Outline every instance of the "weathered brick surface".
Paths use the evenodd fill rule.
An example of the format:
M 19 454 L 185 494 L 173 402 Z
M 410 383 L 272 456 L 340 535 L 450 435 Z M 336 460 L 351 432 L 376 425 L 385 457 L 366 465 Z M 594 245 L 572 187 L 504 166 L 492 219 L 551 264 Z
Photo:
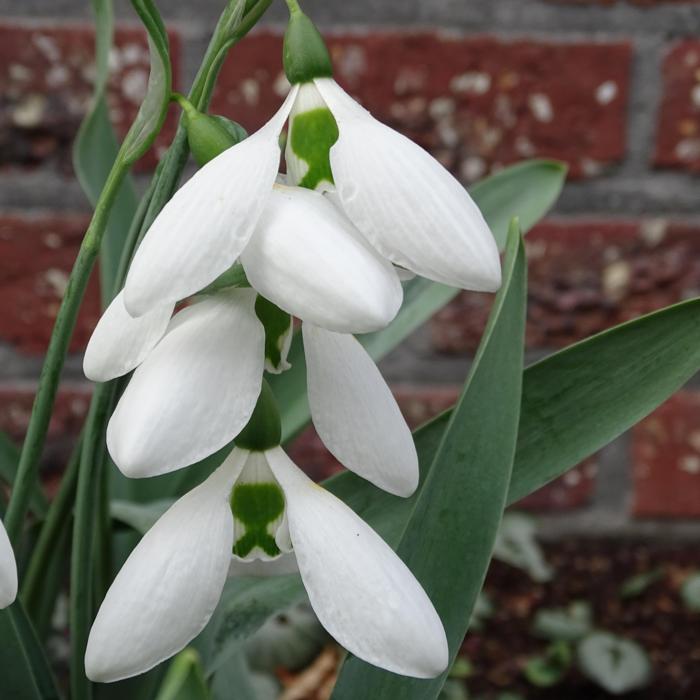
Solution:
M 91 388 L 88 383 L 64 383 L 60 389 L 50 424 L 42 461 L 42 472 L 49 489 L 64 468 L 88 410 Z M 0 385 L 0 431 L 4 432 L 19 445 L 24 437 L 28 424 L 36 388 L 34 384 L 26 383 L 19 384 L 5 383 Z
M 563 476 L 519 502 L 516 507 L 522 509 L 544 511 L 560 511 L 581 507 L 588 503 L 593 493 L 597 471 L 596 457 L 592 457 Z M 436 387 L 430 386 L 399 386 L 394 388 L 394 394 L 409 425 L 414 428 L 453 405 L 457 399 L 461 390 L 459 386 Z M 311 478 L 320 481 L 344 469 L 327 450 L 313 428 L 309 427 L 299 437 L 290 448 L 290 456 Z
M 633 512 L 638 517 L 671 517 L 700 518 L 700 393 L 687 391 L 678 393 L 633 429 L 633 459 L 634 491 Z
M 531 348 L 562 347 L 614 325 L 700 293 L 700 227 L 655 219 L 642 221 L 549 221 L 538 226 L 526 238 L 529 266 L 529 302 L 526 344 Z M 442 352 L 472 352 L 477 346 L 491 303 L 490 295 L 464 293 L 437 315 L 431 325 L 435 347 Z
M 10 344 L 19 351 L 30 353 L 41 353 L 45 351 L 67 281 L 88 221 L 86 216 L 49 215 L 43 216 L 0 216 L 0 294 L 3 300 L 3 312 L 0 316 L 0 340 Z M 75 352 L 83 348 L 99 316 L 99 292 L 95 274 L 87 291 L 85 304 L 79 318 L 71 347 Z
M 657 166 L 688 169 L 693 172 L 700 172 L 700 40 L 687 40 L 676 44 L 669 52 L 664 61 L 663 68 L 664 91 L 658 125 L 655 162 Z
M 0 92 L 4 98 L 0 102 L 0 165 L 33 165 L 53 163 L 66 173 L 70 171 L 70 149 L 79 125 L 90 103 L 95 71 L 94 58 L 94 31 L 89 25 L 24 24 L 0 23 Z M 119 133 L 124 135 L 135 116 L 146 89 L 149 72 L 149 56 L 145 33 L 138 28 L 121 28 L 117 29 L 115 46 L 110 58 L 112 72 L 108 97 L 111 117 Z M 176 34 L 170 33 L 171 53 L 175 77 L 179 71 L 180 42 Z M 158 142 L 161 146 L 168 143 L 173 133 L 174 113 L 168 121 Z M 152 167 L 156 161 L 156 153 L 152 152 L 143 159 L 142 167 Z
M 572 177 L 594 176 L 623 157 L 625 150 L 625 124 L 631 51 L 626 42 L 561 44 L 535 41 L 504 41 L 494 38 L 399 32 L 331 36 L 328 41 L 339 82 L 379 118 L 423 145 L 466 182 L 475 180 L 496 167 L 535 155 L 557 157 L 570 163 Z M 281 66 L 281 37 L 264 31 L 239 45 L 222 71 L 212 109 L 236 119 L 252 130 L 258 127 L 275 112 L 288 88 Z

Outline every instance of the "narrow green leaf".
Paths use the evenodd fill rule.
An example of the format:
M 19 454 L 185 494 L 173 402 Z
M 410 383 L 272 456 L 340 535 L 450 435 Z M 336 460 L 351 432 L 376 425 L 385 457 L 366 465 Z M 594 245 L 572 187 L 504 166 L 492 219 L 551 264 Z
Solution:
M 471 193 L 489 225 L 500 247 L 504 248 L 509 222 L 515 216 L 519 217 L 523 234 L 529 231 L 549 210 L 559 195 L 566 176 L 566 166 L 555 161 L 531 160 L 507 168 L 475 185 Z M 398 315 L 388 327 L 379 332 L 360 336 L 359 339 L 375 361 L 382 358 L 458 294 L 459 290 L 421 278 L 415 278 L 404 285 L 404 302 Z M 285 373 L 270 377 L 270 383 L 283 409 L 283 438 L 287 440 L 295 435 L 308 423 L 310 416 L 306 393 L 306 371 L 301 338 L 297 333 L 288 358 L 293 367 Z
M 516 219 L 511 226 L 503 272 L 503 284 L 494 304 L 485 333 L 464 390 L 453 412 L 396 551 L 421 582 L 443 620 L 453 662 L 461 645 L 488 567 L 506 499 L 516 443 L 521 390 L 526 301 L 526 259 L 518 224 Z M 377 669 L 356 658 L 350 658 L 343 667 L 332 698 L 350 700 L 358 697 L 407 700 L 437 698 L 447 676 L 447 670 L 436 679 L 416 680 Z
M 103 188 L 118 152 L 119 146 L 110 121 L 106 98 L 106 90 L 109 73 L 108 62 L 113 33 L 113 16 L 111 0 L 91 0 L 95 17 L 96 49 L 96 75 L 91 109 L 83 120 L 73 146 L 73 162 L 75 173 L 82 188 L 91 204 L 95 205 Z M 119 260 L 126 236 L 137 206 L 136 194 L 131 177 L 126 177 L 118 193 L 114 207 L 111 212 L 100 252 L 100 278 L 103 307 L 111 300 Z
M 175 657 L 170 665 L 167 673 L 159 690 L 155 700 L 207 700 L 211 697 L 205 678 L 199 655 L 194 649 L 186 648 Z
M 151 64 L 147 92 L 134 121 L 124 140 L 120 154 L 127 163 L 133 163 L 145 153 L 152 144 L 165 119 L 172 89 L 172 74 L 169 53 L 168 35 L 161 17 L 152 0 L 130 0 L 148 33 Z
M 645 650 L 634 641 L 605 632 L 596 632 L 585 638 L 578 646 L 577 654 L 579 667 L 582 673 L 611 693 L 617 695 L 648 685 L 651 679 L 652 671 L 651 663 Z
M 197 647 L 206 661 L 207 674 L 214 673 L 239 653 L 245 640 L 260 629 L 270 616 L 286 608 L 303 598 L 304 588 L 298 575 L 286 575 L 262 579 L 256 578 L 232 578 L 227 581 L 222 597 L 213 619 L 197 640 Z
M 2 697 L 13 698 L 24 700 L 57 700 L 60 696 L 55 684 L 49 665 L 32 626 L 20 602 L 16 601 L 13 605 L 0 612 L 0 669 L 2 669 Z
M 20 452 L 16 446 L 4 432 L 0 432 L 0 479 L 10 486 L 14 483 Z M 38 481 L 34 487 L 30 502 L 30 507 L 33 513 L 38 517 L 44 519 L 48 508 L 47 500 Z
M 622 599 L 628 599 L 637 597 L 644 593 L 647 589 L 658 581 L 664 578 L 666 574 L 664 567 L 660 566 L 632 576 L 625 580 L 621 586 L 619 594 Z

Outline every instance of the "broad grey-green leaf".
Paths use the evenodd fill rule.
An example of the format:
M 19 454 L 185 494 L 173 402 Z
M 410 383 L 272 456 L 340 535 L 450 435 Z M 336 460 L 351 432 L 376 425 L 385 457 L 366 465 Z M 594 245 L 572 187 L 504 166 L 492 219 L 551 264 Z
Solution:
M 121 522 L 131 527 L 142 535 L 146 533 L 174 502 L 174 499 L 159 499 L 146 503 L 139 503 L 123 500 L 113 500 L 110 504 L 110 514 L 112 518 Z
M 684 582 L 681 588 L 681 596 L 686 607 L 690 610 L 696 612 L 700 612 L 700 572 L 695 572 L 689 576 Z
M 511 226 L 503 269 L 503 283 L 494 303 L 486 330 L 462 394 L 456 405 L 433 459 L 431 469 L 421 486 L 415 505 L 399 541 L 397 552 L 424 587 L 442 620 L 447 635 L 452 663 L 460 648 L 487 571 L 506 499 L 516 443 L 521 390 L 526 301 L 526 258 L 518 224 L 516 219 Z M 332 697 L 336 700 L 350 700 L 359 697 L 387 700 L 397 698 L 412 700 L 437 698 L 447 676 L 448 669 L 436 679 L 418 680 L 404 677 L 375 668 L 356 658 L 350 658 L 344 663 Z
M 534 635 L 552 641 L 574 642 L 579 640 L 592 631 L 592 613 L 590 605 L 584 601 L 576 601 L 566 608 L 547 608 L 538 610 L 533 620 L 532 631 Z
M 522 232 L 526 233 L 547 213 L 559 195 L 566 176 L 566 166 L 555 161 L 531 160 L 507 168 L 475 185 L 471 193 L 494 234 L 500 248 L 504 248 L 509 221 L 514 217 L 519 217 Z M 401 310 L 389 326 L 381 331 L 358 337 L 375 361 L 382 358 L 458 294 L 459 290 L 421 278 L 415 278 L 404 285 L 404 300 Z M 306 393 L 306 370 L 301 339 L 297 333 L 288 358 L 293 368 L 269 379 L 282 408 L 283 434 L 286 440 L 298 433 L 309 421 L 310 416 Z
M 148 34 L 150 53 L 150 73 L 145 97 L 122 145 L 120 155 L 126 163 L 131 164 L 140 158 L 152 144 L 165 119 L 172 89 L 172 76 L 167 32 L 159 13 L 152 0 L 131 0 L 133 6 L 140 18 Z
M 535 581 L 542 582 L 549 580 L 553 574 L 551 568 L 547 563 L 541 548 L 536 540 L 536 524 L 534 518 L 524 513 L 510 512 L 504 515 L 496 540 L 493 553 L 494 558 L 523 570 Z
M 597 632 L 588 636 L 579 644 L 577 652 L 578 664 L 582 673 L 612 694 L 619 695 L 645 686 L 650 682 L 652 674 L 651 663 L 645 650 L 634 641 L 605 632 Z
M 0 612 L 0 666 L 2 670 L 1 691 L 2 697 L 13 698 L 24 700 L 56 700 L 60 697 L 47 660 L 34 630 L 20 602 L 20 600 Z
M 92 0 L 95 22 L 96 45 L 95 54 L 96 60 L 95 81 L 91 107 L 80 127 L 73 145 L 73 165 L 77 178 L 91 205 L 95 205 L 115 161 L 119 147 L 110 119 L 106 98 L 106 91 L 109 74 L 108 60 L 113 38 L 113 14 L 111 0 Z M 113 294 L 118 266 L 127 233 L 137 207 L 137 200 L 132 180 L 128 175 L 120 188 L 114 205 L 110 213 L 108 225 L 100 251 L 100 280 L 103 308 L 110 302 Z

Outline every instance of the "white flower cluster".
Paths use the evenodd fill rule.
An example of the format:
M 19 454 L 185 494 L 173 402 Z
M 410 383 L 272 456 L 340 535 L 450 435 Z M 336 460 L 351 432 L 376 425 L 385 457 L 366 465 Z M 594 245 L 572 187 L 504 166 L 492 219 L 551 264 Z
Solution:
M 250 422 L 262 391 L 264 371 L 284 372 L 294 316 L 301 320 L 308 375 L 308 396 L 314 425 L 326 446 L 341 463 L 380 488 L 398 496 L 410 496 L 418 486 L 418 460 L 410 432 L 393 397 L 373 361 L 352 334 L 378 330 L 390 324 L 402 304 L 401 278 L 410 273 L 462 288 L 494 292 L 501 283 L 497 246 L 480 212 L 461 185 L 424 150 L 371 117 L 329 77 L 295 85 L 279 111 L 260 131 L 210 161 L 176 193 L 155 221 L 134 257 L 124 289 L 103 315 L 88 346 L 84 368 L 87 376 L 100 382 L 135 371 L 110 420 L 106 441 L 117 467 L 128 477 L 149 477 L 188 466 L 230 444 Z M 143 538 L 114 581 L 93 624 L 86 656 L 87 675 L 97 681 L 113 681 L 141 673 L 177 652 L 201 631 L 211 617 L 228 576 L 299 571 L 316 614 L 329 632 L 356 656 L 388 670 L 420 678 L 441 674 L 449 660 L 442 623 L 423 589 L 392 549 L 343 502 L 307 478 L 276 443 L 257 450 L 240 443 L 205 482 L 176 502 Z M 238 261 L 251 287 L 226 289 L 199 298 L 173 315 L 175 304 L 198 293 Z M 278 176 L 280 132 L 289 119 L 285 177 Z M 260 305 L 261 301 L 276 313 L 276 333 Z

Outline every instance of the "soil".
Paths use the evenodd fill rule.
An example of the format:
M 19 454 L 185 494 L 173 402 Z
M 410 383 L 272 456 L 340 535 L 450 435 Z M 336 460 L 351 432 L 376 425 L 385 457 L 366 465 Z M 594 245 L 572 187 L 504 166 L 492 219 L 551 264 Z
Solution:
M 693 613 L 685 607 L 679 593 L 682 583 L 691 572 L 700 570 L 700 548 L 693 542 L 683 546 L 655 545 L 639 543 L 578 540 L 544 546 L 547 559 L 556 572 L 552 580 L 544 584 L 534 583 L 522 572 L 499 562 L 493 562 L 484 588 L 493 605 L 493 615 L 483 623 L 482 631 L 470 633 L 463 645 L 461 655 L 470 660 L 474 672 L 466 681 L 472 697 L 497 698 L 500 692 L 514 692 L 529 700 L 596 700 L 613 697 L 572 669 L 562 682 L 549 689 L 534 688 L 523 676 L 522 670 L 529 656 L 543 651 L 548 642 L 535 638 L 530 632 L 533 615 L 540 608 L 565 607 L 577 600 L 587 601 L 592 607 L 595 626 L 635 640 L 647 650 L 655 672 L 651 685 L 623 696 L 629 700 L 700 700 L 700 613 Z M 619 591 L 627 579 L 636 574 L 660 568 L 664 574 L 636 597 L 622 598 Z

